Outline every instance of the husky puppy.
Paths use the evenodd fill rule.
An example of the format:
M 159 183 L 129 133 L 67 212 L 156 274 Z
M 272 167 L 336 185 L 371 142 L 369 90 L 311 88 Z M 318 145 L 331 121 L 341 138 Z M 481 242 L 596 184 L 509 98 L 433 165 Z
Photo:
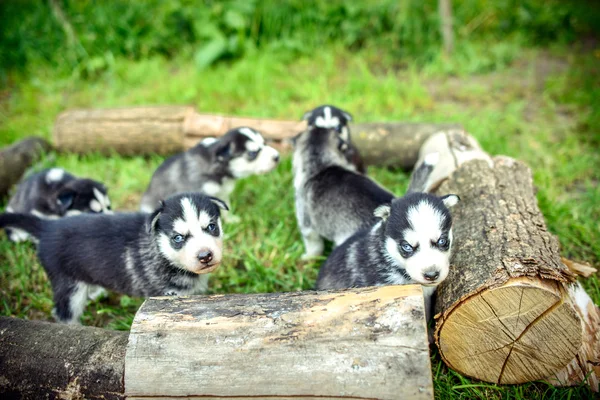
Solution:
M 395 199 L 389 204 L 379 206 L 373 214 L 379 219 L 372 227 L 358 232 L 341 245 L 335 248 L 321 268 L 317 279 L 316 288 L 320 290 L 383 285 L 405 284 L 418 283 L 426 286 L 425 294 L 428 311 L 430 298 L 437 285 L 445 279 L 449 271 L 452 242 L 452 218 L 448 209 L 459 201 L 459 197 L 452 194 L 440 197 L 424 193 L 409 193 L 403 197 Z
M 279 152 L 266 144 L 260 133 L 248 127 L 239 127 L 231 130 L 219 139 L 206 139 L 187 151 L 168 158 L 155 172 L 147 189 L 142 198 L 140 210 L 146 212 L 150 212 L 156 208 L 161 200 L 175 194 L 190 191 L 199 191 L 208 195 L 218 197 L 228 203 L 230 195 L 234 188 L 235 180 L 255 174 L 262 174 L 270 171 L 276 167 L 279 161 Z M 229 220 L 235 221 L 235 217 L 228 215 Z
M 132 296 L 184 295 L 204 291 L 207 287 L 208 273 L 217 268 L 222 258 L 222 231 L 220 217 L 220 209 L 228 210 L 226 204 L 220 200 L 197 193 L 186 193 L 169 198 L 151 213 L 85 214 L 54 220 L 45 220 L 29 214 L 0 213 L 0 227 L 10 227 L 22 229 L 39 239 L 38 256 L 42 265 L 46 271 L 53 287 L 55 307 L 54 314 L 59 322 L 72 323 L 78 322 L 85 306 L 88 295 L 101 287 Z
M 344 149 L 348 144 L 345 135 L 336 129 L 313 127 L 297 136 L 294 141 L 293 165 L 296 213 L 298 225 L 302 235 L 305 247 L 304 259 L 322 255 L 325 239 L 332 241 L 338 246 L 360 229 L 369 227 L 375 222 L 374 209 L 383 204 L 389 204 L 394 199 L 394 195 L 366 176 L 357 172 L 354 164 L 346 158 Z M 418 169 L 413 174 L 409 192 L 420 191 L 438 157 L 436 152 L 427 157 Z
M 32 214 L 40 218 L 51 219 L 75 215 L 85 212 L 100 213 L 111 213 L 111 203 L 104 185 L 91 179 L 78 178 L 60 168 L 51 168 L 29 176 L 18 185 L 14 194 L 10 199 L 5 212 Z M 19 230 L 12 230 L 7 234 L 11 240 L 17 242 L 28 239 L 27 233 Z
M 336 130 L 344 142 L 341 149 L 349 162 L 353 163 L 359 173 L 366 173 L 366 169 L 358 151 L 351 142 L 350 131 L 348 125 L 352 118 L 350 114 L 343 110 L 331 105 L 322 105 L 312 110 L 305 113 L 302 119 L 306 121 L 309 130 L 315 127 L 332 129 Z

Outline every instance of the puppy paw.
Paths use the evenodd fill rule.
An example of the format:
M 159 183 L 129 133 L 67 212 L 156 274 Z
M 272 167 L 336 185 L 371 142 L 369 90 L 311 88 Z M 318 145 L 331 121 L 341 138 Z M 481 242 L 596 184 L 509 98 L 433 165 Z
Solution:
M 108 296 L 108 293 L 104 288 L 100 287 L 95 287 L 97 288 L 90 289 L 88 292 L 88 299 L 94 301 L 98 299 L 104 298 Z
M 310 261 L 320 256 L 321 255 L 320 253 L 316 254 L 312 253 L 305 253 L 301 256 L 301 260 L 306 261 Z

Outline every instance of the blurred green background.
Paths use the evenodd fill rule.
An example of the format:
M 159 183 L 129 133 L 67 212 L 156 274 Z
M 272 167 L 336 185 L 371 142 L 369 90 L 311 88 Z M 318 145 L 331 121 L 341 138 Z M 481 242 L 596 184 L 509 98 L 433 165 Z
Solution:
M 54 121 L 59 112 L 76 107 L 103 107 L 160 104 L 190 104 L 202 112 L 297 120 L 308 110 L 327 102 L 351 112 L 356 121 L 459 122 L 492 154 L 505 154 L 526 161 L 532 168 L 539 204 L 551 231 L 559 237 L 563 255 L 600 267 L 600 151 L 600 6 L 598 2 L 537 0 L 515 1 L 452 0 L 454 47 L 450 53 L 444 51 L 437 0 L 227 1 L 48 1 L 0 1 L 0 146 L 33 134 L 50 139 Z M 295 222 L 290 157 L 286 156 L 275 173 L 241 180 L 232 198 L 232 207 L 243 222 L 225 227 L 225 259 L 222 267 L 210 278 L 210 293 L 288 291 L 312 288 L 321 261 L 301 262 L 302 244 Z M 22 318 L 51 320 L 52 297 L 50 286 L 30 244 L 13 244 L 0 234 L 0 314 Z M 35 169 L 56 165 L 106 183 L 116 209 L 133 210 L 162 156 L 132 157 L 49 153 Z M 435 353 L 432 357 L 437 398 L 527 399 L 532 398 L 589 398 L 593 395 L 584 387 L 555 389 L 542 382 L 513 386 L 502 386 L 472 381 L 446 368 Z M 83 324 L 127 330 L 142 299 L 113 295 L 87 307 Z M 408 172 L 371 167 L 368 174 L 401 196 L 408 180 Z M 600 303 L 600 287 L 597 275 L 581 281 L 596 303 Z

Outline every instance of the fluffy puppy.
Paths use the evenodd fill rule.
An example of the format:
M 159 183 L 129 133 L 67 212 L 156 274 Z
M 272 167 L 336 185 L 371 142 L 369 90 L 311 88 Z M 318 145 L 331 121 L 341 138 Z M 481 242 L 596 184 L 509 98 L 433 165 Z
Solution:
M 362 159 L 358 151 L 352 143 L 350 136 L 349 122 L 352 121 L 352 116 L 347 112 L 341 109 L 331 105 L 322 105 L 312 110 L 305 113 L 302 119 L 306 121 L 309 130 L 316 127 L 336 130 L 344 142 L 342 150 L 347 160 L 355 166 L 357 171 L 361 173 L 366 173 L 366 168 Z
M 197 193 L 186 193 L 169 198 L 151 213 L 83 214 L 64 219 L 46 220 L 27 214 L 0 213 L 0 227 L 10 227 L 24 230 L 39 239 L 38 256 L 52 284 L 55 304 L 54 314 L 58 321 L 66 323 L 77 323 L 85 307 L 87 296 L 101 287 L 132 296 L 184 295 L 203 291 L 207 288 L 208 273 L 218 267 L 222 257 L 222 231 L 220 217 L 220 209 L 227 210 L 226 204 L 220 200 Z
M 348 147 L 347 136 L 341 130 L 314 126 L 298 135 L 294 141 L 293 165 L 296 214 L 305 247 L 304 259 L 322 254 L 324 245 L 323 238 L 332 241 L 338 246 L 359 229 L 369 226 L 374 220 L 373 211 L 380 205 L 391 202 L 394 196 L 371 179 L 357 172 L 356 167 L 346 156 L 345 151 Z
M 427 311 L 430 305 L 430 298 L 436 286 L 445 279 L 449 271 L 452 242 L 452 218 L 448 208 L 459 202 L 459 197 L 452 194 L 441 197 L 423 193 L 409 193 L 403 197 L 395 199 L 389 204 L 378 206 L 373 215 L 379 219 L 372 227 L 359 231 L 340 246 L 334 249 L 319 271 L 316 288 L 320 290 L 383 285 L 406 284 L 415 283 L 425 285 Z
M 25 179 L 18 185 L 14 194 L 10 199 L 5 212 L 32 214 L 40 218 L 53 219 L 87 212 L 98 213 L 111 213 L 111 203 L 104 185 L 99 182 L 90 179 L 78 178 L 60 168 L 51 168 L 32 175 Z M 12 230 L 7 234 L 11 240 L 16 242 L 25 240 L 29 237 L 25 232 L 18 230 Z
M 142 198 L 140 210 L 146 212 L 150 212 L 156 208 L 161 200 L 175 194 L 190 191 L 199 191 L 208 195 L 220 198 L 228 203 L 230 195 L 234 188 L 235 180 L 255 174 L 262 174 L 270 171 L 276 167 L 279 161 L 279 152 L 266 144 L 263 138 L 257 131 L 247 127 L 241 127 L 231 130 L 218 139 L 206 139 L 187 151 L 173 156 L 166 160 L 155 172 L 147 189 Z M 235 218 L 228 216 L 230 220 Z

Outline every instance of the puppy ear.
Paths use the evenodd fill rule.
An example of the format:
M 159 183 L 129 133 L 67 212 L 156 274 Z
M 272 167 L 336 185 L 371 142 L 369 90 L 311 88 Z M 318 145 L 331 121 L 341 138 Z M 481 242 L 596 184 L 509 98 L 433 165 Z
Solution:
M 386 221 L 390 214 L 391 210 L 391 205 L 389 204 L 385 204 L 378 207 L 374 210 L 374 215 L 379 218 L 380 218 L 384 221 Z
M 226 203 L 223 201 L 217 198 L 213 197 L 209 197 L 210 201 L 217 205 L 220 209 L 221 209 L 229 211 L 229 209 Z
M 58 194 L 56 198 L 57 205 L 59 213 L 62 217 L 66 212 L 73 204 L 76 193 L 71 189 L 66 188 L 61 190 Z
M 343 115 L 347 120 L 349 122 L 353 120 L 353 118 L 350 114 L 346 112 L 342 112 Z
M 217 159 L 221 161 L 229 157 L 231 153 L 231 142 L 228 142 L 228 143 L 217 148 L 216 153 Z
M 149 219 L 150 223 L 148 227 L 148 233 L 153 233 L 156 229 L 157 225 L 164 208 L 164 203 L 162 200 L 158 203 L 160 204 L 158 208 L 152 213 Z
M 313 110 L 309 110 L 311 111 L 308 111 L 303 115 L 302 120 L 308 121 L 311 117 L 313 112 Z
M 444 205 L 448 208 L 452 207 L 460 201 L 460 197 L 457 195 L 453 194 L 449 194 L 449 195 L 442 196 L 441 199 Z

